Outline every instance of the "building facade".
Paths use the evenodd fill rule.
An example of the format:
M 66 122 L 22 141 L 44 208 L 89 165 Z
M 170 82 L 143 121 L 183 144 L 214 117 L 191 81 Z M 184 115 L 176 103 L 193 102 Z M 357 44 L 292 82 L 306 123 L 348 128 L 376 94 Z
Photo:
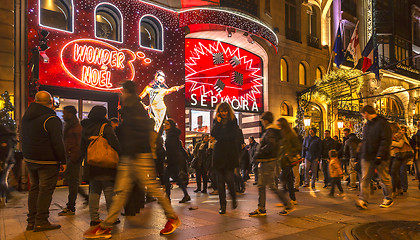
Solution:
M 117 116 L 118 94 L 121 82 L 125 80 L 132 80 L 139 84 L 145 104 L 153 116 L 159 119 L 163 110 L 178 122 L 180 128 L 185 129 L 186 139 L 193 139 L 210 130 L 214 107 L 219 101 L 229 101 L 236 111 L 245 136 L 260 137 L 259 113 L 270 109 L 277 117 L 285 117 L 293 125 L 298 107 L 296 94 L 312 85 L 326 73 L 328 64 L 330 39 L 330 10 L 332 1 L 312 0 L 241 0 L 203 1 L 199 0 L 159 1 L 129 1 L 47 0 L 9 1 L 0 10 L 14 15 L 0 19 L 0 25 L 9 30 L 4 38 L 9 45 L 1 43 L 1 53 L 5 52 L 11 58 L 0 65 L 4 70 L 0 78 L 10 81 L 0 87 L 1 91 L 7 90 L 15 96 L 16 120 L 20 118 L 37 90 L 46 90 L 52 93 L 61 106 L 74 105 L 79 111 L 79 117 L 84 118 L 93 105 L 103 105 L 108 107 L 110 116 Z M 159 96 L 156 88 L 166 89 L 166 95 Z M 165 83 L 155 82 L 159 76 L 164 76 Z M 161 104 L 153 103 L 154 99 L 162 99 Z

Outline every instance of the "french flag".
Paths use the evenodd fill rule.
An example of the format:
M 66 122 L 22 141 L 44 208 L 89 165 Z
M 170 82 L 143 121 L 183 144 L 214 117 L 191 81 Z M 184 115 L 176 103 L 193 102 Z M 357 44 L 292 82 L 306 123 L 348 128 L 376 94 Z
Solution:
M 371 66 L 373 65 L 374 61 L 374 48 L 373 39 L 372 36 L 366 45 L 365 48 L 362 53 L 363 58 L 363 62 L 362 71 L 364 72 L 368 71 Z

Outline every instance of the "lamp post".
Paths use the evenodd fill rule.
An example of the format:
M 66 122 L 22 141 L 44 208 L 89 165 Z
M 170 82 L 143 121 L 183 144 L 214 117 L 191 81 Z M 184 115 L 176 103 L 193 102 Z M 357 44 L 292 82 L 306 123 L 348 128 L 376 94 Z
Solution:
M 341 137 L 341 129 L 345 128 L 344 127 L 344 122 L 342 121 L 338 121 L 337 124 L 339 132 L 339 140 Z
M 311 125 L 311 119 L 309 118 L 304 118 L 303 122 L 304 120 L 305 134 L 307 134 L 307 130 Z

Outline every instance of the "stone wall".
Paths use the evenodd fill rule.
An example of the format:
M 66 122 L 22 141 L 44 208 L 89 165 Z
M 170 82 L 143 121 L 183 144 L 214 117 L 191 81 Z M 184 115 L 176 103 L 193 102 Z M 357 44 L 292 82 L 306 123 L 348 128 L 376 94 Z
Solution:
M 0 92 L 9 91 L 9 93 L 14 94 L 14 0 L 4 0 L 0 6 Z

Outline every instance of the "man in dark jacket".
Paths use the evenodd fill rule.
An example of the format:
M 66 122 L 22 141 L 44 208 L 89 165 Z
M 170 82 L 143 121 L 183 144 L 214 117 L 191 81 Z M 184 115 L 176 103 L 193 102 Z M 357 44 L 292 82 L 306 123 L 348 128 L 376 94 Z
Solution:
M 309 136 L 305 138 L 302 147 L 302 156 L 305 160 L 305 187 L 308 187 L 310 182 L 309 173 L 310 170 L 312 174 L 311 188 L 315 191 L 315 184 L 317 177 L 318 166 L 322 151 L 322 142 L 319 137 L 316 136 L 316 129 L 317 128 L 313 127 L 309 130 Z
M 357 153 L 358 155 L 357 149 L 360 142 L 360 139 L 357 138 L 356 134 L 352 133 L 349 136 L 349 138 L 344 145 L 344 158 L 350 159 L 349 163 L 350 171 L 349 170 L 350 178 L 350 189 L 353 190 L 357 188 L 356 182 L 357 180 L 357 172 L 355 167 L 357 163 Z
M 160 232 L 160 234 L 171 234 L 181 223 L 181 222 L 174 211 L 168 199 L 160 188 L 160 184 L 156 179 L 156 171 L 151 150 L 149 138 L 149 134 L 152 129 L 147 113 L 136 94 L 136 85 L 133 81 L 128 81 L 123 84 L 122 95 L 122 107 L 120 111 L 123 120 L 119 127 L 121 150 L 121 155 L 119 164 L 117 177 L 114 190 L 116 194 L 113 199 L 107 218 L 94 228 L 87 230 L 84 234 L 84 238 L 97 238 L 99 237 L 108 238 L 112 237 L 111 232 L 113 223 L 117 220 L 118 216 L 126 201 L 133 187 L 134 181 L 140 186 L 145 187 L 148 194 L 157 198 L 160 205 L 163 209 L 166 217 L 168 221 L 165 226 Z
M 75 213 L 75 205 L 78 191 L 85 199 L 86 203 L 88 200 L 88 196 L 81 187 L 79 188 L 80 171 L 82 159 L 80 145 L 82 133 L 82 127 L 76 115 L 78 110 L 73 106 L 67 106 L 63 108 L 63 120 L 65 121 L 64 132 L 64 142 L 67 158 L 65 177 L 69 190 L 68 200 L 66 208 L 57 215 L 61 216 L 74 215 Z
M 369 198 L 370 186 L 374 171 L 376 168 L 383 185 L 384 200 L 380 207 L 386 208 L 392 206 L 393 202 L 391 195 L 392 186 L 391 185 L 389 170 L 390 160 L 390 149 L 392 141 L 392 132 L 389 124 L 385 118 L 378 116 L 375 109 L 369 105 L 365 105 L 360 112 L 367 121 L 363 127 L 363 136 L 361 154 L 361 168 L 362 172 L 361 189 L 358 200 L 355 205 L 361 209 L 367 209 L 367 202 Z
M 248 140 L 249 144 L 246 147 L 247 151 L 248 150 L 250 158 L 250 162 L 252 165 L 252 171 L 254 174 L 254 181 L 253 185 L 257 185 L 258 181 L 258 162 L 255 161 L 255 154 L 257 149 L 259 145 L 255 140 L 253 136 L 252 136 L 248 138 Z
M 329 151 L 335 149 L 333 150 L 338 150 L 337 148 L 338 143 L 332 138 L 331 139 L 331 134 L 330 130 L 325 130 L 324 133 L 324 140 L 322 140 L 322 153 L 321 157 L 322 157 L 321 163 L 322 169 L 324 176 L 324 188 L 327 188 L 329 183 L 329 156 Z
M 259 195 L 258 202 L 258 208 L 253 212 L 249 213 L 249 217 L 258 216 L 266 216 L 266 210 L 265 205 L 266 203 L 266 186 L 268 186 L 277 196 L 284 205 L 287 211 L 285 215 L 292 211 L 293 206 L 287 198 L 285 191 L 277 188 L 274 184 L 275 173 L 280 147 L 280 142 L 281 138 L 280 133 L 280 129 L 273 123 L 274 117 L 271 112 L 264 112 L 261 116 L 261 122 L 265 129 L 258 149 L 255 155 L 256 161 L 260 163 L 259 172 L 260 177 L 258 180 L 258 191 Z
M 40 91 L 35 96 L 35 102 L 30 105 L 23 115 L 21 126 L 21 134 L 20 138 L 23 152 L 24 159 L 28 168 L 31 186 L 28 198 L 28 207 L 27 230 L 42 231 L 50 230 L 62 227 L 57 224 L 52 224 L 48 221 L 49 213 L 49 208 L 52 200 L 52 196 L 55 189 L 61 164 L 65 164 L 66 160 L 62 129 L 62 123 L 53 110 L 53 103 L 51 95 L 45 91 Z

